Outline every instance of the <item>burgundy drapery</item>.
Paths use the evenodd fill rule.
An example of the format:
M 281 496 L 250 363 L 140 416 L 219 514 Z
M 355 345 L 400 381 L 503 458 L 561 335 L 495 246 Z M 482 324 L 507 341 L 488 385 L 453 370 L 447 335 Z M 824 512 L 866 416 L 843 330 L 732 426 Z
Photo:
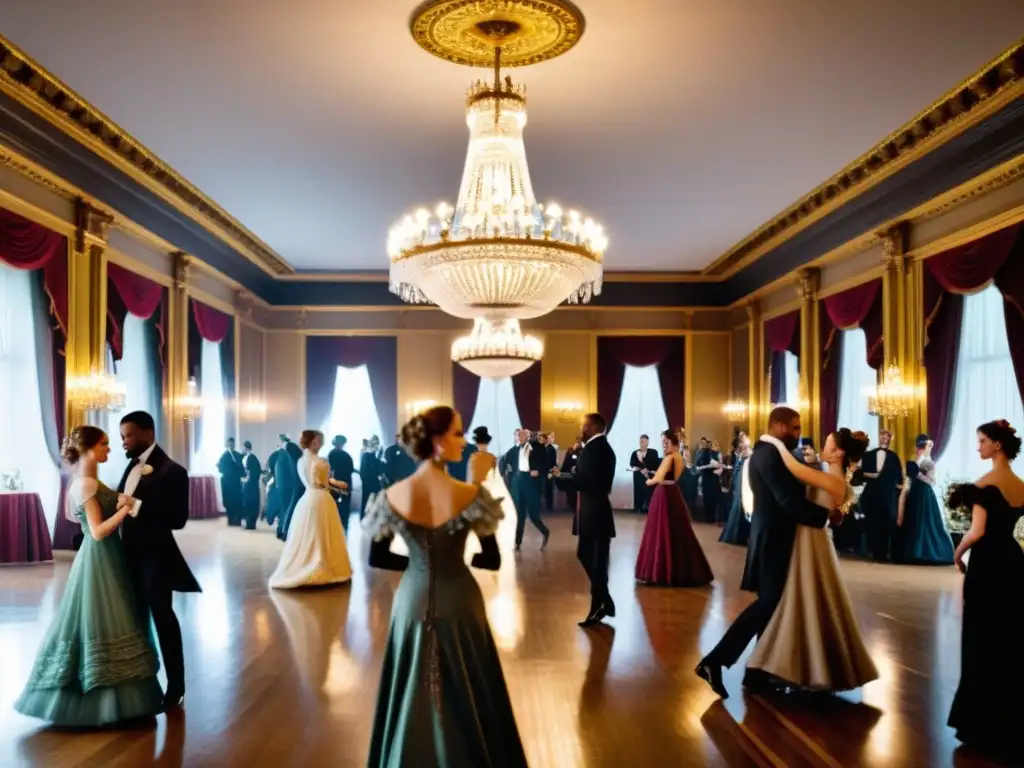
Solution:
M 956 370 L 959 354 L 965 294 L 977 292 L 992 280 L 1003 296 L 1007 335 L 1019 389 L 1024 394 L 1024 273 L 1024 228 L 1017 224 L 927 259 L 924 280 L 925 369 L 927 386 L 928 432 L 934 442 L 933 457 L 938 458 L 944 450 L 951 428 L 953 399 L 956 386 Z
M 125 317 L 129 314 L 144 320 L 150 319 L 159 311 L 155 324 L 159 341 L 159 359 L 166 369 L 166 324 L 167 290 L 158 283 L 112 263 L 108 263 L 108 310 L 107 338 L 114 360 L 121 360 L 123 353 L 123 332 Z
M 868 355 L 867 363 L 876 370 L 881 366 L 884 358 L 882 331 L 882 280 L 879 278 L 822 299 L 825 312 L 820 313 L 820 336 L 822 369 L 820 381 L 819 412 L 823 436 L 830 434 L 838 428 L 839 367 L 842 350 L 842 338 L 839 331 L 862 327 L 866 336 Z
M 229 314 L 217 310 L 190 297 L 189 302 L 191 310 L 189 314 L 187 351 L 189 375 L 196 379 L 197 384 L 201 387 L 202 377 L 202 351 L 203 341 L 220 344 L 220 356 L 224 398 L 228 403 L 226 410 L 226 436 L 233 437 L 232 433 L 234 398 L 235 364 L 233 346 L 233 337 L 229 332 L 233 330 L 233 317 Z M 199 418 L 194 423 L 194 439 L 197 446 L 202 446 L 203 419 Z
M 538 361 L 521 373 L 512 377 L 513 390 L 519 415 L 524 427 L 536 431 L 544 429 L 541 423 L 542 416 L 541 401 L 542 375 L 542 363 Z
M 334 400 L 338 367 L 353 368 L 366 365 L 379 419 L 386 434 L 380 438 L 389 444 L 398 427 L 397 360 L 397 338 L 389 336 L 311 336 L 307 338 L 307 373 L 306 388 L 307 420 L 311 428 L 319 428 L 329 417 Z M 369 435 L 347 436 L 351 439 L 369 438 Z
M 68 244 L 65 237 L 6 209 L 0 209 L 0 262 L 18 269 L 42 272 L 41 284 L 52 321 L 47 345 L 37 343 L 37 350 L 41 353 L 45 350 L 49 357 L 49 392 L 42 391 L 47 385 L 40 379 L 40 395 L 51 397 L 51 407 L 43 407 L 44 414 L 52 413 L 53 426 L 46 430 L 49 453 L 59 462 L 60 446 L 66 434 L 65 414 L 66 406 L 66 356 L 68 305 Z M 66 479 L 62 472 L 58 506 L 52 539 L 54 549 L 71 549 L 73 537 L 80 529 L 65 517 Z
M 642 367 L 657 366 L 664 408 L 669 421 L 665 428 L 675 428 L 685 426 L 685 338 L 681 336 L 629 337 L 598 337 L 597 342 L 598 410 L 605 418 L 610 431 L 616 416 L 621 396 L 626 366 Z
M 481 378 L 463 366 L 453 361 L 452 366 L 453 388 L 453 403 L 455 408 L 462 416 L 464 428 L 468 430 L 478 425 L 468 424 L 474 417 L 479 391 Z
M 770 396 L 773 403 L 781 402 L 784 398 L 787 387 L 785 363 L 785 352 L 790 352 L 799 359 L 800 347 L 800 311 L 796 310 L 765 321 L 764 326 L 764 341 L 769 354 L 767 361 L 770 373 Z

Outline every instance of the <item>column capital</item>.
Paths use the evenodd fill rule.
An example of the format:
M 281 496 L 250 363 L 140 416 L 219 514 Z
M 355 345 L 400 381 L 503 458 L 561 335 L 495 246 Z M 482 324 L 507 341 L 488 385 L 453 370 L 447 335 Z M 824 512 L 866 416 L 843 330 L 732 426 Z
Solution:
M 192 257 L 182 251 L 176 251 L 171 253 L 172 269 L 172 277 L 174 282 L 175 288 L 181 291 L 185 291 L 187 287 L 194 265 Z
M 804 304 L 808 304 L 812 302 L 817 298 L 817 294 L 820 287 L 820 271 L 816 268 L 804 268 L 797 271 L 799 281 L 796 287 L 801 300 Z
M 77 198 L 75 202 L 76 210 L 75 250 L 83 253 L 88 245 L 105 245 L 108 230 L 114 221 L 113 215 L 90 204 L 82 198 Z
M 894 269 L 898 272 L 903 272 L 905 267 L 905 256 L 908 244 L 908 223 L 903 221 L 885 230 L 879 231 L 877 235 L 881 242 L 883 262 L 887 268 Z
M 749 322 L 755 323 L 760 319 L 761 313 L 761 308 L 759 300 L 754 299 L 747 303 L 744 307 Z
M 254 295 L 244 289 L 240 289 L 235 292 L 235 299 L 234 304 L 239 317 L 251 318 L 253 312 L 254 302 Z

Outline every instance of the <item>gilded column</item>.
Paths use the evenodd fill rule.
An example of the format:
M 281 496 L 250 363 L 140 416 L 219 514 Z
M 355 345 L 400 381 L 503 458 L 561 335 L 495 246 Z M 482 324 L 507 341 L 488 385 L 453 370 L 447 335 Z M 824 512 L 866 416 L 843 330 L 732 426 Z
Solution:
M 191 258 L 183 252 L 171 253 L 173 282 L 169 294 L 167 333 L 168 365 L 166 375 L 165 399 L 166 433 L 164 440 L 169 454 L 177 461 L 187 467 L 191 459 L 189 447 L 189 429 L 180 406 L 181 398 L 188 393 L 188 281 L 192 266 Z
M 107 294 L 106 242 L 107 232 L 114 219 L 111 215 L 80 199 L 76 202 L 76 228 L 73 253 L 69 263 L 68 285 L 69 311 L 67 354 L 67 377 L 86 376 L 104 371 L 106 367 L 106 316 Z M 73 399 L 73 393 L 69 392 L 67 416 L 69 426 L 87 422 L 89 417 Z
M 907 226 L 905 222 L 880 233 L 883 253 L 883 340 L 884 358 L 879 380 L 885 381 L 886 369 L 892 365 L 898 366 L 906 384 L 915 384 L 918 379 L 918 360 L 912 349 L 913 323 L 911 318 L 912 312 L 908 294 Z M 913 453 L 913 441 L 920 429 L 920 410 L 915 407 L 908 416 L 885 419 L 885 425 L 893 434 L 893 447 L 904 459 Z
M 809 268 L 798 271 L 799 282 L 797 288 L 800 298 L 800 389 L 801 411 L 804 433 L 814 439 L 816 446 L 821 446 L 823 442 L 820 420 L 820 377 L 821 373 L 819 307 L 817 296 L 820 284 L 820 272 L 816 269 Z
M 748 324 L 748 432 L 755 436 L 766 426 L 761 422 L 766 420 L 765 406 L 762 401 L 764 393 L 764 366 L 763 333 L 760 304 L 755 300 L 746 305 Z

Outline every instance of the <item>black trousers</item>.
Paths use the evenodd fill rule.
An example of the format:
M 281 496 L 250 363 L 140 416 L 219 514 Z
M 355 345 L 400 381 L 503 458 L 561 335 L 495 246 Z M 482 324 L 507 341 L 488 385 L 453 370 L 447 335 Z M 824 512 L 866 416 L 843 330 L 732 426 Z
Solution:
M 610 539 L 580 535 L 578 537 L 577 556 L 591 583 L 591 613 L 611 598 L 608 589 L 608 572 L 610 549 Z
M 548 511 L 552 511 L 554 507 L 554 496 L 555 484 L 553 478 L 547 477 L 542 479 L 544 489 L 545 507 Z
M 542 477 L 533 477 L 527 472 L 518 471 L 514 474 L 512 480 L 512 498 L 517 510 L 516 546 L 520 546 L 524 536 L 526 520 L 529 518 L 538 531 L 546 538 L 549 534 L 548 529 L 540 517 L 540 497 Z
M 260 498 L 259 488 L 257 484 L 252 490 L 247 486 L 243 486 L 243 520 L 246 528 L 250 530 L 255 529 L 257 520 L 259 516 Z
M 167 692 L 171 697 L 185 695 L 185 675 L 181 632 L 179 623 L 173 610 L 173 591 L 155 580 L 153 575 L 136 571 L 133 580 L 136 590 L 136 597 L 140 617 L 146 624 L 151 614 L 156 631 L 167 680 Z
M 738 616 L 712 651 L 705 657 L 708 662 L 728 667 L 736 663 L 752 639 L 761 635 L 770 621 L 781 599 L 784 583 L 778 589 L 759 592 L 757 599 Z

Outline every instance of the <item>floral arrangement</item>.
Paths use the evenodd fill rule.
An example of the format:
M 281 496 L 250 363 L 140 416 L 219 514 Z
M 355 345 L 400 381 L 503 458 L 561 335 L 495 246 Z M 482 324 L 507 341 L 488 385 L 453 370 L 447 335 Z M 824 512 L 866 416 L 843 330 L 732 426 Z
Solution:
M 959 486 L 969 481 L 959 478 L 946 477 L 939 478 L 937 491 L 943 500 L 946 511 L 947 530 L 951 533 L 964 534 L 970 529 L 972 517 L 972 507 L 964 505 L 954 505 L 952 497 Z
M 20 492 L 24 490 L 24 483 L 20 475 L 20 470 L 15 470 L 8 472 L 0 472 L 0 490 L 8 492 Z

